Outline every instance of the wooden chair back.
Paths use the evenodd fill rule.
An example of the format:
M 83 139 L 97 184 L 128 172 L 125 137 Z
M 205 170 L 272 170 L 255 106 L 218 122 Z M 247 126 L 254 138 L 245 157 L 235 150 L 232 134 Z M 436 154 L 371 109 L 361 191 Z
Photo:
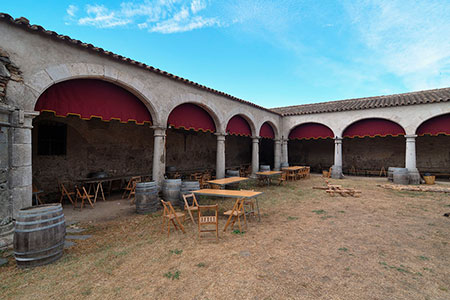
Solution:
M 84 186 L 80 187 L 75 187 L 76 193 L 76 195 L 74 207 L 75 209 L 77 205 L 77 199 L 81 199 L 80 210 L 83 208 L 85 200 L 89 203 L 92 208 L 94 208 L 94 204 L 91 199 L 92 196 L 93 198 L 93 195 L 90 195 L 87 191 Z
M 218 241 L 218 204 L 214 204 L 216 205 L 208 205 L 198 206 L 198 230 L 199 238 L 202 238 L 201 233 L 208 232 L 215 232 L 216 234 L 216 238 Z M 209 225 L 215 225 L 215 229 L 211 229 L 207 227 Z M 204 213 L 208 211 L 212 211 L 215 213 L 213 214 L 206 214 Z M 206 227 L 206 229 L 201 228 Z
M 185 210 L 187 210 L 190 217 L 193 223 L 195 224 L 195 221 L 192 214 L 192 211 L 198 210 L 198 206 L 199 206 L 196 198 L 194 194 L 192 193 L 190 194 L 184 194 L 182 195 L 185 205 Z M 189 204 L 189 200 L 187 199 L 192 199 L 192 205 Z

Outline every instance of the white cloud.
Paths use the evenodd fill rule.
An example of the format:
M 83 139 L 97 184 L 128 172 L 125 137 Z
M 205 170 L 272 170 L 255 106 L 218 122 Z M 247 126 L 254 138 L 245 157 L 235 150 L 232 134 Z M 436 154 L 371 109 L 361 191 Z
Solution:
M 78 7 L 75 5 L 71 5 L 73 4 L 69 5 L 67 9 L 66 10 L 67 13 L 69 17 L 74 17 L 77 11 L 78 11 Z
M 416 2 L 397 0 L 365 0 L 348 2 L 344 3 L 352 21 L 358 30 L 363 43 L 371 50 L 375 60 L 388 71 L 400 77 L 408 88 L 415 90 L 449 86 L 450 80 L 450 39 L 448 35 L 450 31 L 450 6 L 447 1 L 432 0 Z
M 199 14 L 207 9 L 207 2 L 203 0 L 146 0 L 139 2 L 122 2 L 119 9 L 111 9 L 103 5 L 86 5 L 85 10 L 86 16 L 80 18 L 76 21 L 79 25 L 92 26 L 99 28 L 107 28 L 136 25 L 139 29 L 147 29 L 151 32 L 167 33 L 183 32 L 206 27 L 218 26 L 222 26 L 223 22 L 219 22 L 217 18 L 213 17 L 209 17 Z M 72 21 L 76 11 L 71 4 L 67 9 L 67 15 Z

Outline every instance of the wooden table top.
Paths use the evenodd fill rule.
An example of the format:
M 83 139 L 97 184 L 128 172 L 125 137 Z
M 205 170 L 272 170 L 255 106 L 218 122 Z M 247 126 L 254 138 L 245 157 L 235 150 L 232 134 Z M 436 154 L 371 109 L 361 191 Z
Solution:
M 235 183 L 242 181 L 248 180 L 250 178 L 244 177 L 231 177 L 227 178 L 219 179 L 207 181 L 207 183 L 209 183 L 217 185 L 225 185 Z
M 292 166 L 290 167 L 283 167 L 282 170 L 293 171 L 299 170 L 305 168 L 304 166 Z
M 197 195 L 216 196 L 226 197 L 237 198 L 249 198 L 256 197 L 264 193 L 262 192 L 258 192 L 247 190 L 230 190 L 210 189 L 199 189 L 201 190 L 193 191 L 193 193 Z
M 258 172 L 254 173 L 257 175 L 264 176 L 270 176 L 279 175 L 283 173 L 280 171 L 265 171 L 263 172 Z

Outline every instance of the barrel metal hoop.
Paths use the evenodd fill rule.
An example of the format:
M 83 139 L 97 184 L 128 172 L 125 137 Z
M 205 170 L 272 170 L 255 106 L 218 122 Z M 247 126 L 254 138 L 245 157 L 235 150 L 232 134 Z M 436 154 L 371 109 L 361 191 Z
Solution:
M 25 255 L 34 254 L 47 251 L 51 250 L 55 248 L 59 247 L 64 244 L 64 241 L 63 241 L 59 243 L 58 244 L 46 249 L 40 250 L 29 252 L 14 252 L 15 255 Z
M 51 213 L 59 212 L 63 210 L 62 207 L 61 207 L 56 210 L 51 210 L 44 212 L 46 213 L 32 214 L 28 214 L 20 215 L 22 213 L 24 212 L 19 212 L 19 215 L 18 217 L 30 217 L 39 216 Z
M 48 255 L 35 258 L 25 258 L 15 257 L 16 261 L 24 261 L 22 262 L 30 261 L 39 260 L 62 254 L 62 252 L 55 252 L 57 253 L 53 253 Z
M 64 223 L 65 223 L 65 220 L 62 221 L 57 223 L 42 227 L 38 228 L 30 229 L 24 229 L 14 230 L 17 232 L 29 232 L 40 231 L 45 229 L 49 229 L 50 228 L 55 227 Z
M 56 220 L 62 218 L 64 218 L 64 214 L 63 214 L 56 217 L 50 218 L 51 219 L 40 220 L 28 222 L 24 222 L 16 221 L 16 225 L 34 225 L 48 222 Z

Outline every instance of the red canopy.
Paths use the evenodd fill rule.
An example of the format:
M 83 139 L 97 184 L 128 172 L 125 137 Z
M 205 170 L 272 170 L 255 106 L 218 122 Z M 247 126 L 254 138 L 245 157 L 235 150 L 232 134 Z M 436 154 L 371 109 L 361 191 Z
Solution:
M 322 124 L 316 123 L 307 123 L 296 126 L 294 129 L 292 129 L 289 135 L 289 139 L 317 139 L 322 138 L 320 139 L 333 138 L 333 135 L 334 137 L 332 130 L 326 126 Z
M 226 130 L 226 132 L 233 135 L 250 136 L 251 136 L 251 130 L 250 126 L 246 120 L 242 117 L 238 115 L 237 115 L 233 117 L 232 117 L 228 123 Z
M 393 136 L 405 135 L 404 129 L 398 124 L 392 121 L 384 119 L 375 118 L 371 119 L 366 119 L 358 121 L 352 124 L 344 130 L 343 137 L 355 138 L 353 137 L 372 137 L 379 136 L 384 137 L 388 135 Z
M 216 128 L 213 120 L 206 110 L 194 104 L 190 103 L 186 103 L 178 106 L 170 113 L 168 120 L 168 124 L 176 128 L 182 128 L 188 130 L 192 129 L 196 131 L 211 132 L 215 132 Z
M 450 135 L 450 114 L 447 114 L 439 116 L 430 119 L 422 123 L 419 127 L 416 132 L 416 134 L 421 136 L 426 134 L 429 135 L 437 135 L 439 134 Z
M 271 125 L 267 122 L 266 122 L 261 126 L 259 136 L 262 136 L 260 137 L 265 138 L 274 139 L 275 137 L 274 131 Z
M 145 123 L 152 123 L 151 115 L 144 104 L 135 96 L 126 90 L 114 84 L 105 81 L 94 79 L 74 79 L 55 84 L 46 90 L 39 98 L 34 110 L 54 112 L 56 116 L 65 117 L 68 115 L 76 115 L 85 120 L 88 120 L 94 117 L 100 118 L 104 121 L 118 120 L 124 123 L 131 121 L 141 125 Z

